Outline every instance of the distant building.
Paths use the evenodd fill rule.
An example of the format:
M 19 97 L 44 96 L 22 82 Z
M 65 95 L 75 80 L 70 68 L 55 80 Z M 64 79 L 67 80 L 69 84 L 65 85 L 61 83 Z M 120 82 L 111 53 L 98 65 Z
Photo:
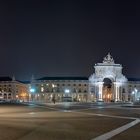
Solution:
M 8 77 L 0 77 L 0 101 L 13 101 L 20 100 L 25 101 L 29 100 L 29 94 L 28 89 L 29 89 L 27 84 L 21 82 L 14 79 L 16 78 L 12 77 L 14 78 Z
M 77 101 L 86 102 L 88 99 L 88 78 L 84 77 L 44 77 L 39 79 L 33 80 L 31 81 L 30 86 L 31 95 L 29 96 L 31 97 L 30 100 L 34 101 L 47 102 L 51 102 L 54 100 L 59 101 L 57 102 L 68 101 Z
M 104 62 L 95 64 L 94 69 L 95 67 L 95 73 L 90 76 L 89 78 L 85 77 L 45 77 L 38 79 L 32 79 L 30 83 L 30 100 L 32 101 L 45 102 L 51 102 L 55 100 L 55 101 L 59 102 L 68 101 L 85 102 L 89 101 L 94 102 L 98 101 L 111 102 L 123 102 L 132 101 L 132 102 L 140 100 L 140 78 L 139 80 L 133 79 L 127 79 L 122 73 L 122 65 L 120 64 L 115 64 L 113 57 L 109 54 L 103 59 L 103 61 Z
M 140 102 L 140 79 L 136 78 L 128 78 L 128 86 L 127 90 L 128 94 L 128 100 L 134 102 Z
M 140 102 L 140 79 L 133 78 L 129 78 L 127 79 L 122 73 L 122 68 L 123 68 L 121 64 L 116 64 L 114 61 L 113 57 L 109 54 L 103 59 L 103 61 L 104 62 L 95 64 L 94 69 L 95 67 L 95 71 L 89 78 L 87 77 L 45 77 L 37 79 L 33 77 L 32 77 L 30 82 L 22 82 L 9 77 L 0 77 L 0 100 L 12 100 L 25 101 L 46 102 L 63 102 L 67 101 L 82 102 L 94 102 L 98 101 L 109 102 Z

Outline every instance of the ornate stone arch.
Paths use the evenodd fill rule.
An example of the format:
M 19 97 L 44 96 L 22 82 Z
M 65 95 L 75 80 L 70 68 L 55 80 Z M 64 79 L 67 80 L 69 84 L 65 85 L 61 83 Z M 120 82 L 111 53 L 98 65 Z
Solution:
M 95 64 L 94 69 L 95 67 L 95 73 L 94 73 L 89 77 L 89 81 L 90 85 L 89 87 L 94 87 L 95 89 L 95 94 L 98 95 L 97 98 L 102 101 L 103 100 L 102 98 L 102 94 L 103 82 L 104 78 L 108 78 L 113 82 L 114 86 L 113 94 L 114 94 L 113 96 L 115 101 L 120 101 L 121 99 L 121 97 L 120 88 L 127 83 L 127 79 L 122 73 L 122 65 L 120 64 L 115 64 L 113 57 L 112 57 L 109 52 L 108 55 L 105 57 L 104 58 L 102 63 L 99 63 Z

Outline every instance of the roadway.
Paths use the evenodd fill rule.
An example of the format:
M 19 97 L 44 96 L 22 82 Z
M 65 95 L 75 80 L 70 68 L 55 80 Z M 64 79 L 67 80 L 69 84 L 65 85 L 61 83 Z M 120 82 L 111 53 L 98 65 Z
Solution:
M 118 140 L 127 140 L 131 139 L 140 140 L 140 134 L 139 132 L 140 128 L 140 106 L 133 106 L 121 104 L 108 103 L 104 104 L 100 103 L 97 104 L 93 103 L 60 103 L 52 104 L 54 103 L 44 104 L 35 104 L 31 103 L 21 104 L 6 104 L 0 103 L 0 140 L 59 140 L 103 140 L 107 139 Z

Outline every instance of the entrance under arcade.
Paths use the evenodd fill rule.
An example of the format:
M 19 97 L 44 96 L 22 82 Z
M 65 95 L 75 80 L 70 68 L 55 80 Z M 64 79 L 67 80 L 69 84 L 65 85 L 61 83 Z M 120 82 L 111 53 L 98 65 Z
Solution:
M 103 83 L 103 101 L 106 102 L 112 102 L 113 100 L 113 84 L 111 80 L 112 79 L 106 78 L 104 78 Z

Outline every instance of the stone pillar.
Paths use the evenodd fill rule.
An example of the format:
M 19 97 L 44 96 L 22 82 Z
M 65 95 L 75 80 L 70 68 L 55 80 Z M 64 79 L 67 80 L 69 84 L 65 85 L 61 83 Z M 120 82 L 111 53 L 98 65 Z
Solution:
M 98 90 L 99 94 L 98 100 L 100 101 L 103 101 L 103 92 L 102 94 L 103 90 L 103 82 L 98 82 L 99 92 Z
M 115 82 L 114 86 L 115 84 L 115 102 L 120 101 L 120 92 L 119 94 L 120 84 L 117 82 Z

